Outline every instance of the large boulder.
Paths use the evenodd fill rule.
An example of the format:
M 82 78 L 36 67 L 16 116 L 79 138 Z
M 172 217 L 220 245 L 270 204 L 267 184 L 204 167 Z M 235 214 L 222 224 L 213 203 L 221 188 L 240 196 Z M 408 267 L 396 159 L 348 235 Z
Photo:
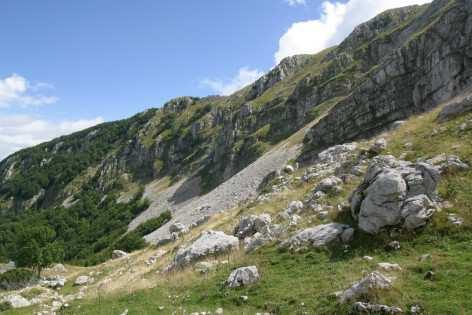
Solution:
M 251 236 L 257 233 L 270 234 L 270 228 L 272 220 L 270 214 L 261 214 L 259 215 L 253 215 L 245 216 L 240 219 L 239 224 L 235 227 L 234 231 L 234 235 L 241 239 Z
M 349 288 L 344 291 L 336 293 L 338 299 L 341 303 L 345 303 L 354 301 L 362 297 L 370 297 L 376 294 L 380 290 L 386 290 L 391 289 L 392 285 L 392 280 L 388 278 L 381 273 L 376 271 L 369 274 L 363 278 L 359 281 L 355 283 Z
M 200 237 L 189 246 L 181 249 L 178 251 L 170 268 L 182 267 L 196 261 L 208 256 L 227 252 L 238 248 L 239 244 L 238 238 L 228 235 L 223 232 L 210 230 L 202 233 Z
M 258 270 L 256 266 L 249 266 L 247 267 L 242 267 L 237 269 L 232 272 L 226 281 L 227 286 L 230 288 L 235 288 L 252 284 L 260 280 L 260 276 Z
M 445 106 L 437 116 L 437 120 L 440 122 L 444 122 L 452 119 L 464 114 L 472 111 L 472 95 L 467 95 L 464 97 L 459 97 L 451 102 Z
M 314 248 L 325 246 L 336 242 L 341 243 L 348 243 L 352 239 L 354 231 L 349 225 L 334 223 L 328 223 L 330 224 L 321 225 L 300 231 L 281 244 L 281 247 L 292 249 L 296 249 L 302 247 L 316 247 Z
M 359 228 L 368 233 L 375 234 L 385 227 L 401 224 L 410 231 L 426 224 L 435 211 L 436 206 L 433 201 L 436 197 L 436 188 L 440 178 L 439 171 L 432 165 L 425 163 L 413 163 L 397 160 L 392 156 L 378 156 L 373 159 L 368 169 L 363 182 L 354 192 L 351 197 L 351 209 L 353 217 L 358 220 Z

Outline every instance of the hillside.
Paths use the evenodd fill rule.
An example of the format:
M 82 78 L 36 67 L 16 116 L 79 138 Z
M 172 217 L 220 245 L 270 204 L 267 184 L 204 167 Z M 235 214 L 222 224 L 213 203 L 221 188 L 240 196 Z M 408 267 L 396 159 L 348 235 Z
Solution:
M 465 0 L 437 0 L 428 5 L 392 9 L 359 26 L 340 44 L 314 55 L 288 57 L 256 82 L 229 96 L 180 97 L 125 120 L 107 123 L 17 152 L 0 163 L 0 261 L 21 258 L 25 231 L 42 226 L 51 230 L 54 245 L 61 248 L 68 270 L 59 272 L 69 284 L 55 293 L 43 285 L 18 291 L 28 299 L 44 291 L 33 307 L 14 310 L 7 314 L 30 314 L 32 309 L 53 312 L 52 295 L 59 293 L 61 306 L 70 304 L 66 311 L 72 314 L 128 314 L 180 313 L 224 309 L 224 314 L 346 314 L 359 307 L 358 312 L 395 314 L 394 306 L 412 314 L 466 314 L 472 307 L 464 292 L 470 282 L 468 262 L 472 197 L 470 94 L 472 86 L 472 4 Z M 239 289 L 231 289 L 224 281 L 235 268 L 255 265 L 260 274 L 241 270 Z M 376 269 L 364 293 L 349 296 L 358 289 L 333 296 Z M 86 274 L 95 279 L 84 286 L 71 286 L 77 276 Z M 109 261 L 116 249 L 137 252 Z M 54 269 L 48 269 L 46 275 L 59 275 Z M 247 285 L 245 277 L 258 279 Z

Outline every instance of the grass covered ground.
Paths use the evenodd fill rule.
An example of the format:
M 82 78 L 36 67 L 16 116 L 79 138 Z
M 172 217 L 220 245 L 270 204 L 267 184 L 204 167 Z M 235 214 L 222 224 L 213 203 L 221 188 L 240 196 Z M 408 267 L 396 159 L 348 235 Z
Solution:
M 123 283 L 121 290 L 103 294 L 98 290 L 87 299 L 75 302 L 62 314 L 120 314 L 126 309 L 132 314 L 180 314 L 205 311 L 214 311 L 219 307 L 224 308 L 224 314 L 254 314 L 258 312 L 270 312 L 274 314 L 347 314 L 351 306 L 338 304 L 332 293 L 348 287 L 366 273 L 377 269 L 377 262 L 399 263 L 403 271 L 389 273 L 395 280 L 393 289 L 387 292 L 381 292 L 371 301 L 400 307 L 406 311 L 413 305 L 420 305 L 424 310 L 424 314 L 472 314 L 472 301 L 469 297 L 472 284 L 472 228 L 472 170 L 444 176 L 439 187 L 440 197 L 451 202 L 451 207 L 436 214 L 432 222 L 423 230 L 393 238 L 386 234 L 371 236 L 356 232 L 355 239 L 349 248 L 340 247 L 296 252 L 280 251 L 276 243 L 268 245 L 252 254 L 236 253 L 216 259 L 230 261 L 206 275 L 201 275 L 190 269 L 166 275 L 157 274 L 154 268 L 141 276 L 152 283 L 152 288 L 139 290 L 133 288 L 132 283 Z M 386 135 L 389 145 L 385 153 L 411 160 L 430 158 L 442 153 L 453 154 L 470 163 L 472 159 L 472 121 L 472 113 L 441 125 L 435 122 L 436 111 L 409 120 L 398 130 Z M 294 185 L 291 190 L 277 196 L 265 204 L 248 205 L 225 217 L 221 216 L 218 222 L 211 221 L 212 228 L 230 231 L 240 214 L 266 212 L 275 213 L 283 209 L 290 200 L 301 199 L 313 188 L 313 184 Z M 261 273 L 261 281 L 253 286 L 241 289 L 226 289 L 223 282 L 235 267 L 256 265 Z M 329 198 L 330 204 L 335 205 L 345 200 L 358 182 L 345 186 L 341 196 Z M 457 213 L 466 223 L 461 227 L 455 227 L 448 223 L 447 216 L 449 212 Z M 386 251 L 384 246 L 394 239 L 400 241 L 401 249 L 397 251 Z M 5 314 L 32 314 L 31 308 L 6 312 Z M 321 222 L 306 216 L 304 225 L 315 225 Z M 435 275 L 433 281 L 423 279 L 426 271 L 433 271 Z M 350 222 L 349 217 L 339 214 L 337 221 Z M 373 256 L 373 261 L 363 260 L 364 255 Z M 429 254 L 430 258 L 420 260 L 421 255 Z M 249 296 L 247 301 L 242 301 L 241 296 Z

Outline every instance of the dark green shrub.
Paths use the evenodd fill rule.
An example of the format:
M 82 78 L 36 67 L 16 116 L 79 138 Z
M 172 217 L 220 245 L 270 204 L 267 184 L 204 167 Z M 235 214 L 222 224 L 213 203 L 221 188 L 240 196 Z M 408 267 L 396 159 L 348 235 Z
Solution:
M 0 289 L 5 290 L 15 290 L 24 288 L 33 284 L 37 283 L 38 279 L 37 275 L 31 270 L 22 268 L 10 270 L 0 275 Z
M 151 219 L 143 223 L 136 228 L 135 232 L 141 236 L 144 236 L 156 230 L 166 223 L 170 220 L 172 216 L 170 211 L 165 211 L 160 215 L 156 218 Z
M 135 231 L 128 233 L 115 243 L 114 248 L 115 249 L 124 250 L 122 251 L 130 252 L 144 248 L 146 244 L 142 236 L 137 233 Z

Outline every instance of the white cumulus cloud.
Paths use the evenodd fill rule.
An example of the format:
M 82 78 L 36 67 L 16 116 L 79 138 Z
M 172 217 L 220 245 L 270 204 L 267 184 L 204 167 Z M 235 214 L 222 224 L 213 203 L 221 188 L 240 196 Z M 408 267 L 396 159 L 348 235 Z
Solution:
M 306 0 L 285 0 L 285 2 L 289 4 L 291 6 L 304 5 L 306 4 Z
M 59 136 L 69 134 L 104 122 L 103 118 L 99 117 L 90 119 L 55 121 L 51 121 L 33 117 L 28 115 L 0 115 L 0 160 L 12 153 L 21 149 L 38 144 L 42 142 L 50 140 Z
M 3 108 L 16 105 L 24 107 L 29 106 L 36 106 L 50 104 L 57 102 L 58 98 L 54 96 L 43 95 L 41 92 L 46 89 L 50 89 L 52 86 L 48 84 L 44 83 L 31 84 L 27 79 L 17 74 L 13 74 L 0 80 L 0 108 Z
M 255 69 L 251 69 L 247 67 L 242 67 L 234 77 L 230 79 L 225 80 L 219 79 L 206 79 L 201 82 L 202 85 L 209 88 L 217 94 L 222 95 L 229 95 L 246 86 L 254 82 L 264 74 L 262 71 Z
M 417 4 L 423 4 L 431 2 L 431 0 L 350 0 L 346 2 L 330 1 L 324 1 L 322 4 L 322 11 L 319 19 L 299 22 L 292 24 L 286 33 L 279 39 L 279 47 L 274 57 L 277 64 L 284 58 L 297 54 L 310 54 L 315 53 L 339 43 L 353 30 L 355 26 L 372 18 L 378 14 L 388 9 Z

